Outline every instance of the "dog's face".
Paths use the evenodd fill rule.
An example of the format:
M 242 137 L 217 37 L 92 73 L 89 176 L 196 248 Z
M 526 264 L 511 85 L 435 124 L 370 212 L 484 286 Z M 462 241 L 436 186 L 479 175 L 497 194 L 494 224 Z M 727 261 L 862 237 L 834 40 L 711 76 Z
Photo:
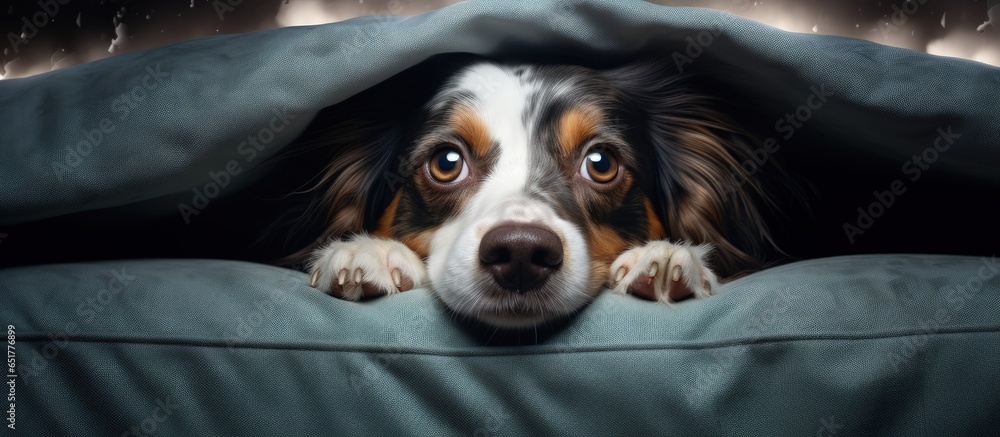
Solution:
M 750 195 L 758 187 L 739 165 L 752 147 L 747 137 L 709 104 L 711 99 L 688 89 L 684 80 L 660 63 L 638 63 L 612 70 L 597 70 L 576 66 L 509 65 L 479 60 L 460 68 L 410 111 L 384 99 L 406 92 L 410 83 L 398 79 L 383 85 L 392 92 L 358 96 L 335 108 L 331 118 L 340 122 L 315 142 L 334 151 L 320 184 L 329 225 L 322 237 L 310 248 L 313 284 L 347 299 L 403 291 L 414 285 L 429 285 L 455 313 L 510 329 L 531 326 L 576 312 L 605 286 L 668 302 L 688 291 L 701 296 L 715 277 L 704 267 L 706 250 L 691 245 L 705 243 L 714 246 L 712 269 L 726 276 L 752 265 L 766 232 Z M 382 240 L 341 242 L 343 236 L 367 232 Z M 681 252 L 671 243 L 689 242 Z M 408 256 L 397 256 L 401 242 Z M 646 244 L 664 238 L 671 244 Z
M 501 326 L 526 326 L 574 312 L 590 300 L 606 282 L 612 261 L 630 246 L 664 237 L 663 228 L 644 189 L 651 184 L 649 160 L 653 156 L 628 140 L 628 112 L 619 109 L 611 85 L 598 75 L 582 68 L 506 66 L 483 62 L 461 70 L 426 106 L 427 121 L 404 160 L 411 182 L 398 192 L 380 222 L 375 234 L 398 239 L 427 260 L 430 284 L 444 302 L 456 311 Z

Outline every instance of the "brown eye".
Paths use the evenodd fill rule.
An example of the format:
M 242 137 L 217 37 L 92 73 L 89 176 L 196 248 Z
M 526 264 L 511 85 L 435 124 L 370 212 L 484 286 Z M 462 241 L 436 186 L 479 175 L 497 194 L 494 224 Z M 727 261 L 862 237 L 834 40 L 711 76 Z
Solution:
M 617 177 L 619 170 L 619 164 L 617 159 L 614 154 L 607 150 L 601 149 L 595 149 L 586 155 L 580 169 L 581 175 L 587 179 L 602 184 L 611 182 Z
M 460 181 L 464 179 L 468 176 L 468 168 L 464 161 L 461 153 L 456 147 L 450 146 L 444 146 L 434 153 L 427 164 L 428 170 L 432 178 L 438 182 L 443 183 L 452 183 Z

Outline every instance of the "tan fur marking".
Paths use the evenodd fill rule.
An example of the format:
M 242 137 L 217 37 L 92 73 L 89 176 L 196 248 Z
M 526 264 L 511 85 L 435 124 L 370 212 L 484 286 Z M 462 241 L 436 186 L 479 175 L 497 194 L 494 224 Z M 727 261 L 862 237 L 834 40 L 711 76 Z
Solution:
M 429 256 L 429 251 L 430 243 L 434 235 L 438 228 L 433 228 L 414 234 L 400 236 L 399 240 L 416 254 L 423 259 L 427 259 Z
M 652 204 L 648 197 L 644 197 L 643 199 L 646 211 L 648 228 L 648 240 L 661 240 L 666 238 L 667 236 L 661 221 L 656 213 Z
M 594 108 L 589 108 L 583 107 L 571 109 L 564 113 L 559 123 L 558 130 L 558 145 L 561 153 L 565 156 L 572 154 L 579 147 L 589 138 L 597 133 L 602 117 L 601 112 Z
M 629 247 L 628 243 L 612 229 L 605 226 L 596 225 L 590 227 L 587 235 L 588 241 L 588 250 L 591 261 L 591 274 L 590 283 L 603 285 L 609 282 L 611 265 L 617 257 Z
M 392 227 L 402 194 L 401 192 L 397 192 L 393 199 L 379 220 L 376 229 L 371 232 L 373 236 L 381 238 L 395 238 Z M 414 234 L 399 236 L 398 240 L 415 252 L 420 258 L 428 258 L 430 242 L 437 228 L 434 228 Z
M 396 213 L 402 192 L 398 191 L 378 221 L 376 229 L 372 233 L 371 235 L 382 238 L 391 238 L 392 234 L 391 229 L 395 219 Z
M 472 148 L 472 152 L 478 157 L 482 157 L 486 155 L 492 142 L 491 136 L 486 126 L 482 121 L 478 114 L 472 109 L 467 107 L 458 107 L 453 112 L 450 120 L 450 124 L 457 134 Z

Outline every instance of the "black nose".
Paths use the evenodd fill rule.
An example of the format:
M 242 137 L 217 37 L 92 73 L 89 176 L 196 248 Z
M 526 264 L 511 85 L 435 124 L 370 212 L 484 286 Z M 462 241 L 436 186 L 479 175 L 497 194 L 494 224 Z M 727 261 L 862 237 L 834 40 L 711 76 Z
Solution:
M 561 266 L 563 258 L 562 242 L 558 236 L 547 228 L 530 225 L 501 225 L 486 233 L 480 242 L 479 255 L 484 268 L 490 272 L 500 286 L 518 293 L 525 292 L 542 286 L 548 277 Z

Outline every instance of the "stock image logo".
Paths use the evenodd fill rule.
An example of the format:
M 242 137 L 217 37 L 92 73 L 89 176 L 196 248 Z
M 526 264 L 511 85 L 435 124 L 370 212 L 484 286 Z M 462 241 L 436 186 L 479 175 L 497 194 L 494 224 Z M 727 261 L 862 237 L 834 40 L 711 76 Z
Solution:
M 152 92 L 162 85 L 172 74 L 162 70 L 159 64 L 144 67 L 145 75 L 130 89 L 116 96 L 110 103 L 111 112 L 118 117 L 109 116 L 100 120 L 95 127 L 81 130 L 81 140 L 75 144 L 65 147 L 65 154 L 62 161 L 52 161 L 51 166 L 52 172 L 60 182 L 64 182 L 68 175 L 72 175 L 77 168 L 81 166 L 90 155 L 101 148 L 102 144 L 136 111 Z
M 938 161 L 943 153 L 947 152 L 963 135 L 954 132 L 951 125 L 944 128 L 938 128 L 936 137 L 931 145 L 902 164 L 901 173 L 910 177 L 906 179 L 897 179 L 892 181 L 886 189 L 873 191 L 872 196 L 874 200 L 866 207 L 858 207 L 856 220 L 852 223 L 844 221 L 842 228 L 848 241 L 853 245 L 859 236 L 863 235 L 875 225 L 876 220 L 882 217 L 908 190 L 907 184 L 917 182 L 930 167 Z
M 25 16 L 21 17 L 20 22 L 22 25 L 20 34 L 13 32 L 7 33 L 7 41 L 14 54 L 20 53 L 21 47 L 28 44 L 34 38 L 51 22 L 58 17 L 62 6 L 67 4 L 72 0 L 41 0 L 37 2 L 38 10 L 29 16 Z
M 190 224 L 193 217 L 198 215 L 209 206 L 212 200 L 218 197 L 229 186 L 233 179 L 243 173 L 244 169 L 239 160 L 231 159 L 222 168 L 207 172 L 207 181 L 200 187 L 194 187 L 191 191 L 193 195 L 189 204 L 184 202 L 178 204 L 178 210 L 185 224 Z M 276 135 L 284 131 L 298 115 L 285 107 L 271 110 L 272 116 L 265 125 L 253 134 L 249 135 L 237 145 L 236 151 L 240 156 L 244 156 L 242 163 L 247 164 L 254 162 L 268 147 L 275 139 Z

